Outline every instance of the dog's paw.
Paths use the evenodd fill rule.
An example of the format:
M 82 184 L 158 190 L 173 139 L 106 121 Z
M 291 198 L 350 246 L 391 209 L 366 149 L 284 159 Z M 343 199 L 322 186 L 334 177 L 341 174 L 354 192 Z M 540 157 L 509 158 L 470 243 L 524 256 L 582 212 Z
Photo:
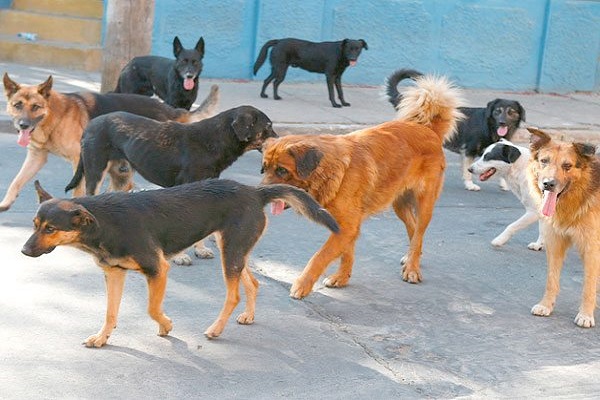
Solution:
M 464 182 L 465 188 L 466 190 L 473 191 L 479 191 L 481 190 L 480 186 L 477 185 L 472 182 L 468 181 L 466 181 Z
M 217 321 L 216 320 L 204 333 L 204 335 L 209 339 L 213 339 L 219 337 L 223 330 L 224 326 L 224 324 Z
M 504 191 L 510 191 L 510 189 L 505 179 L 503 178 L 501 178 L 499 184 L 500 189 Z
M 297 299 L 301 299 L 307 296 L 312 290 L 313 284 L 299 277 L 293 284 L 290 290 L 290 297 Z
M 401 259 L 400 261 L 400 265 L 403 266 L 405 265 L 408 259 L 408 255 L 405 254 Z
M 527 245 L 528 249 L 536 251 L 540 251 L 543 250 L 544 247 L 542 243 L 534 242 L 532 242 Z
M 196 257 L 203 259 L 210 259 L 214 258 L 214 254 L 213 251 L 206 247 L 201 247 L 203 248 L 195 248 L 194 251 Z
M 496 247 L 500 247 L 504 245 L 508 240 L 508 239 L 501 236 L 498 236 L 491 241 L 492 246 Z
M 541 304 L 536 304 L 531 310 L 531 314 L 538 316 L 548 316 L 552 313 L 552 309 L 551 307 L 547 307 Z
M 254 313 L 250 313 L 245 311 L 238 316 L 237 321 L 240 324 L 245 325 L 249 325 L 254 323 Z
M 351 104 L 346 102 L 342 102 L 342 106 L 346 106 L 347 107 L 351 106 Z
M 188 266 L 192 265 L 192 259 L 188 254 L 184 253 L 181 253 L 174 256 L 173 256 L 172 260 L 175 264 L 179 265 Z
M 335 108 L 340 108 L 343 106 L 337 103 L 332 103 L 332 106 Z
M 268 95 L 263 93 L 261 93 L 260 96 L 262 98 L 268 98 Z
M 576 316 L 574 320 L 575 324 L 583 328 L 590 328 L 595 326 L 595 322 L 594 317 L 595 316 L 586 314 L 579 312 Z
M 85 339 L 83 343 L 86 347 L 90 348 L 94 347 L 95 348 L 99 348 L 106 344 L 109 337 L 110 336 L 99 331 L 99 333 L 92 335 Z
M 326 287 L 333 288 L 338 288 L 343 287 L 348 285 L 348 282 L 350 278 L 350 276 L 345 274 L 335 273 L 324 279 L 323 283 Z
M 159 329 L 158 336 L 167 336 L 172 329 L 173 327 L 172 320 L 165 315 L 163 315 L 163 319 L 159 324 Z
M 280 95 L 275 95 L 274 98 L 276 100 L 282 100 L 282 97 L 278 96 Z
M 422 276 L 421 272 L 419 268 L 409 268 L 405 265 L 403 269 L 402 270 L 402 279 L 407 282 L 409 283 L 416 284 L 422 282 Z

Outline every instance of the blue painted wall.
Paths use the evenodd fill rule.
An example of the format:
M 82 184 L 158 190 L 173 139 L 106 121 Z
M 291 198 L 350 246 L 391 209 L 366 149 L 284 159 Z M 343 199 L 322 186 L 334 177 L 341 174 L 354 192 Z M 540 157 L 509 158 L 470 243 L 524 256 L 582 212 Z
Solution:
M 344 38 L 365 39 L 370 49 L 363 52 L 356 67 L 346 69 L 343 82 L 357 84 L 380 85 L 393 70 L 404 67 L 445 74 L 464 87 L 515 90 L 539 90 L 548 92 L 589 91 L 600 89 L 600 0 L 306 0 L 300 1 L 274 0 L 156 0 L 152 54 L 172 57 L 172 39 L 177 34 L 185 47 L 193 47 L 200 36 L 204 37 L 206 44 L 204 77 L 263 80 L 270 71 L 267 62 L 256 77 L 252 77 L 252 66 L 261 47 L 266 41 L 274 38 L 295 37 L 315 41 L 340 40 Z M 309 81 L 324 80 L 324 76 L 290 68 L 286 80 Z

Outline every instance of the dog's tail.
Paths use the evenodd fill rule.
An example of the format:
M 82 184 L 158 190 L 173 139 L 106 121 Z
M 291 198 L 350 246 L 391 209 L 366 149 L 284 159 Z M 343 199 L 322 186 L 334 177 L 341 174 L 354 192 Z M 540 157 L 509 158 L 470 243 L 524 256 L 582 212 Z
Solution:
M 399 82 L 405 79 L 409 78 L 414 80 L 419 77 L 424 75 L 420 72 L 415 70 L 409 69 L 399 69 L 387 78 L 385 86 L 388 100 L 396 110 L 402 98 L 402 94 L 398 91 L 397 86 Z
M 401 100 L 397 108 L 397 114 L 396 119 L 415 123 L 427 126 L 439 135 L 442 140 L 447 140 L 454 134 L 457 124 L 464 116 L 458 109 L 464 102 L 461 91 L 451 82 L 443 76 L 424 75 L 415 79 L 415 86 L 407 88 L 402 95 Z
M 279 43 L 279 40 L 274 39 L 276 40 L 271 40 L 265 43 L 261 49 L 258 56 L 253 68 L 253 72 L 255 76 L 260 68 L 261 68 L 265 61 L 267 56 L 268 49 L 273 46 Z
M 80 157 L 77 167 L 77 168 L 71 180 L 67 185 L 65 188 L 65 193 L 66 193 L 75 188 L 79 185 L 83 178 L 84 174 L 83 157 Z
M 213 84 L 208 95 L 197 109 L 189 113 L 189 117 L 188 122 L 197 122 L 204 119 L 211 117 L 215 115 L 217 111 L 220 98 L 220 94 L 219 85 Z
M 323 208 L 305 191 L 290 185 L 284 184 L 273 184 L 269 185 L 258 186 L 257 189 L 262 198 L 264 204 L 272 202 L 272 214 L 279 214 L 283 209 L 286 203 L 298 212 L 309 219 L 326 227 L 334 233 L 338 233 L 340 229 L 338 224 L 335 219 L 328 211 Z

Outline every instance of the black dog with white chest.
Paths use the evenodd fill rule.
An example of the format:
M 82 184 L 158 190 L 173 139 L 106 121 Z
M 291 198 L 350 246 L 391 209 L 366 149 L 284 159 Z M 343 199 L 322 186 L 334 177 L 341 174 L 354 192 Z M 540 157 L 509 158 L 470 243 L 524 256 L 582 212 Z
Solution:
M 133 58 L 123 69 L 120 74 L 117 86 L 113 92 L 120 93 L 132 93 L 150 96 L 155 94 L 172 107 L 190 109 L 197 97 L 198 89 L 198 78 L 202 71 L 203 65 L 202 60 L 204 56 L 204 39 L 201 37 L 193 49 L 185 49 L 176 35 L 173 42 L 173 52 L 175 60 L 157 56 L 142 56 Z
M 333 107 L 350 106 L 344 99 L 341 82 L 342 74 L 349 65 L 354 66 L 363 48 L 368 49 L 366 41 L 362 39 L 355 40 L 349 39 L 332 42 L 313 42 L 292 38 L 287 38 L 267 41 L 263 46 L 252 69 L 255 75 L 266 60 L 268 49 L 272 48 L 270 53 L 271 73 L 264 81 L 260 94 L 263 99 L 268 97 L 265 91 L 269 83 L 273 82 L 274 100 L 282 99 L 278 94 L 278 88 L 285 78 L 289 66 L 296 67 L 312 72 L 325 74 L 328 88 L 329 98 Z M 336 102 L 333 88 L 335 84 L 341 105 Z
M 484 107 L 459 107 L 459 111 L 466 117 L 458 122 L 456 134 L 443 144 L 445 148 L 461 155 L 462 173 L 465 189 L 477 192 L 481 188 L 473 183 L 472 175 L 468 170 L 475 158 L 482 155 L 484 150 L 490 145 L 497 142 L 502 138 L 510 141 L 522 121 L 525 121 L 525 110 L 518 101 L 497 98 L 491 101 Z M 397 88 L 398 83 L 404 79 L 414 79 L 422 75 L 419 71 L 407 69 L 399 69 L 389 76 L 386 83 L 386 92 L 389 100 L 396 109 L 399 105 L 402 97 Z M 502 190 L 510 190 L 502 178 L 501 184 Z

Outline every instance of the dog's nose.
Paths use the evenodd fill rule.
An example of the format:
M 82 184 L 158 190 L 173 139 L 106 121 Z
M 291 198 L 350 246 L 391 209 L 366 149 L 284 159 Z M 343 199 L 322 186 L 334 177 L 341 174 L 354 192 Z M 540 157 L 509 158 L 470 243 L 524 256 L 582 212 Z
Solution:
M 28 121 L 20 120 L 18 123 L 20 129 L 24 130 L 30 127 L 30 123 Z
M 473 173 L 473 167 L 472 166 L 468 168 L 468 172 L 471 173 Z
M 542 182 L 544 190 L 552 191 L 555 189 L 556 185 L 556 181 L 552 179 L 547 179 L 549 180 L 545 180 Z

